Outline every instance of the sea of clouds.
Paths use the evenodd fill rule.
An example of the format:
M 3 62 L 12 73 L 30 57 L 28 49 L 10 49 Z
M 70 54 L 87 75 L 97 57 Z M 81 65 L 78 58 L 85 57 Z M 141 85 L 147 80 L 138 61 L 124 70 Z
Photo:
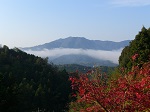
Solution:
M 76 55 L 86 55 L 97 59 L 104 60 L 108 60 L 116 64 L 118 64 L 118 61 L 119 57 L 121 54 L 122 49 L 115 50 L 111 51 L 98 50 L 86 49 L 87 50 L 83 49 L 79 49 L 63 48 L 56 48 L 54 49 L 45 49 L 40 51 L 28 50 L 24 50 L 26 53 L 33 54 L 37 56 L 43 57 L 44 59 L 44 57 L 55 58 L 60 57 L 58 56 L 69 55 L 73 54 Z

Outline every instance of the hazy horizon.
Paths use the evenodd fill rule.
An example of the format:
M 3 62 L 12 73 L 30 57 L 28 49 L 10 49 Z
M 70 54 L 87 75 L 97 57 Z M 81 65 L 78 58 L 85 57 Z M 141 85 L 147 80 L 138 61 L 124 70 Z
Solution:
M 47 42 L 35 45 L 34 44 L 30 46 L 26 46 L 22 47 L 18 46 L 19 47 L 15 46 L 11 47 L 10 45 L 10 48 L 15 48 L 15 47 L 23 49 L 21 48 L 25 48 L 37 46 L 45 44 L 50 43 L 54 41 L 56 41 L 60 39 L 64 39 L 72 37 L 73 37 L 75 36 L 70 36 L 68 37 L 60 38 Z M 117 42 L 126 41 L 127 39 L 118 41 L 108 40 L 99 40 L 101 41 L 108 41 Z M 74 37 L 77 38 L 84 38 L 90 40 L 97 40 L 99 39 L 91 39 L 84 37 Z M 1 44 L 0 42 L 0 46 L 6 45 L 7 46 L 6 44 Z M 9 47 L 9 46 L 8 45 L 8 47 Z
M 150 26 L 150 15 L 147 13 L 150 8 L 150 0 L 106 0 L 102 1 L 98 0 L 74 0 L 76 1 L 70 0 L 30 0 L 2 0 L 0 3 L 0 14 L 1 12 L 0 19 L 0 44 L 9 46 L 10 48 L 17 47 L 29 47 L 42 44 L 53 41 L 60 38 L 65 38 L 70 36 L 77 37 L 86 37 L 87 39 L 98 40 L 123 41 L 121 40 L 133 40 L 143 26 L 147 28 Z

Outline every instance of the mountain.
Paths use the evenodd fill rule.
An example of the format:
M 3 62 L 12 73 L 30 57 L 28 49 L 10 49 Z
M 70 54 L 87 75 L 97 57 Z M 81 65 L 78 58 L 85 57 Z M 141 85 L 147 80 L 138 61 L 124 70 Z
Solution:
M 19 48 L 10 49 L 6 46 L 3 46 L 0 50 L 0 112 L 53 112 L 59 112 L 68 111 L 67 106 L 70 100 L 70 94 L 72 93 L 71 88 L 70 82 L 68 79 L 70 75 L 64 70 L 63 71 L 58 70 L 58 68 L 54 65 L 47 63 L 47 59 L 43 59 L 39 57 L 32 55 L 26 53 L 18 49 Z
M 81 49 L 86 49 L 101 50 L 108 50 L 106 51 L 116 50 L 122 48 L 123 48 L 128 45 L 129 45 L 130 40 L 127 40 L 119 42 L 108 41 L 94 40 L 90 40 L 83 37 L 70 37 L 63 39 L 59 39 L 51 42 L 40 45 L 36 45 L 38 46 L 24 48 L 24 50 L 29 50 L 27 49 L 34 50 L 40 50 L 47 49 L 62 48 L 66 48 Z
M 117 64 L 112 63 L 115 61 L 111 60 L 117 56 L 115 54 L 115 57 L 112 56 L 116 53 L 112 51 L 115 50 L 121 49 L 128 45 L 129 45 L 130 40 L 127 40 L 119 42 L 108 41 L 94 40 L 90 40 L 83 37 L 67 37 L 69 38 L 60 39 L 47 43 L 44 44 L 31 47 L 23 48 L 24 51 L 37 52 L 35 53 L 42 54 L 42 56 L 44 52 L 45 56 L 49 57 L 49 62 L 53 62 L 53 63 L 58 65 L 61 64 L 78 64 L 91 67 L 95 65 L 102 66 L 117 66 Z M 99 58 L 103 53 L 103 58 L 100 58 L 97 59 L 91 56 L 88 55 L 90 54 L 97 55 Z M 108 57 L 109 55 L 112 59 L 110 60 L 103 59 L 104 57 Z M 113 52 L 113 54 L 108 53 L 109 51 Z M 108 51 L 107 54 L 102 51 Z M 93 54 L 93 50 L 94 52 L 96 54 Z M 87 54 L 88 51 L 89 54 Z M 117 61 L 116 59 L 115 63 Z M 63 50 L 66 49 L 68 50 Z M 118 54 L 117 57 L 119 56 Z M 78 48 L 78 52 L 77 50 Z M 92 53 L 91 51 L 92 49 Z M 100 52 L 102 53 L 99 53 Z
M 76 64 L 90 67 L 97 66 L 117 66 L 117 64 L 115 64 L 112 62 L 108 60 L 104 60 L 96 59 L 92 57 L 85 55 L 76 55 L 73 54 L 69 55 L 64 55 L 59 57 L 52 60 L 48 60 L 58 65 L 71 64 Z

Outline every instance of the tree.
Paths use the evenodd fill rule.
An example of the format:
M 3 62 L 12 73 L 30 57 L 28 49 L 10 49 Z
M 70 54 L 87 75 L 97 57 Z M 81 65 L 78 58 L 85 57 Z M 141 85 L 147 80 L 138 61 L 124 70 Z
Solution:
M 131 69 L 132 65 L 137 64 L 135 65 L 140 64 L 142 65 L 145 61 L 146 63 L 150 58 L 150 28 L 148 29 L 146 29 L 143 25 L 143 27 L 139 33 L 140 34 L 137 34 L 134 40 L 130 42 L 129 46 L 126 46 L 123 50 L 120 57 L 119 58 L 119 63 L 120 67 L 122 67 L 126 68 Z M 136 57 L 139 57 L 135 59 L 134 62 L 133 64 L 132 62 L 132 58 L 135 58 L 131 56 L 135 56 L 136 53 Z
M 150 69 L 149 71 L 150 66 L 150 62 L 147 62 L 140 68 L 136 66 L 134 68 L 132 71 L 125 75 L 120 75 L 117 79 L 113 79 L 106 83 L 106 80 L 99 78 L 103 75 L 101 74 L 94 73 L 97 77 L 95 78 L 89 78 L 89 75 L 93 75 L 93 73 L 81 74 L 79 78 L 75 77 L 69 77 L 72 82 L 72 89 L 77 91 L 73 93 L 73 97 L 75 97 L 78 99 L 75 101 L 70 103 L 70 110 L 69 112 L 116 112 L 149 112 L 150 110 Z
M 65 107 L 69 102 L 69 95 L 71 90 L 70 87 L 70 82 L 68 79 L 69 75 L 67 72 L 63 71 L 59 71 L 55 65 L 51 64 L 48 63 L 48 58 L 43 59 L 43 58 L 28 54 L 18 49 L 19 48 L 10 49 L 6 46 L 2 47 L 4 48 L 0 48 L 0 112 L 28 112 L 40 110 L 47 111 L 56 111 L 60 112 L 69 109 Z

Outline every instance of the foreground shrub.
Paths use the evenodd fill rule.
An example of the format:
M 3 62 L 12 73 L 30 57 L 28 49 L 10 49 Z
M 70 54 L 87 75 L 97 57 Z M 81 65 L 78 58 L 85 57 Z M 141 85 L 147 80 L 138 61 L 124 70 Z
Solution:
M 137 112 L 146 111 L 150 111 L 150 62 L 146 62 L 142 67 L 136 66 L 132 67 L 131 71 L 124 75 L 120 75 L 117 79 L 113 79 L 108 81 L 108 79 L 106 75 L 100 74 L 96 71 L 94 73 L 90 72 L 86 74 L 83 74 L 78 77 L 70 77 L 70 79 L 72 83 L 72 89 L 74 90 L 73 97 L 75 97 L 78 99 L 75 101 L 70 103 L 70 112 L 78 112 L 76 111 L 85 112 L 124 112 L 124 111 L 128 112 L 132 112 L 136 111 Z

